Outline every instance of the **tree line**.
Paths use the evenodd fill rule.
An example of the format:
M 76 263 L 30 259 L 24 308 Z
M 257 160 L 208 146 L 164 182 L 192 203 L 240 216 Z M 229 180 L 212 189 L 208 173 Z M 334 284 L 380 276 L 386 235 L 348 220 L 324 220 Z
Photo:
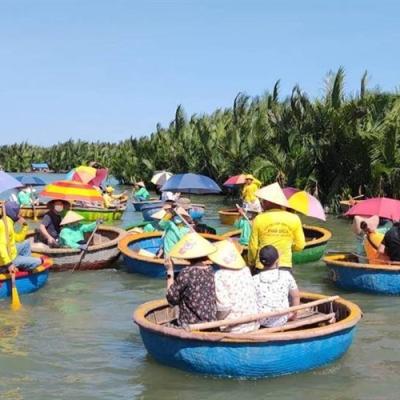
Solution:
M 278 180 L 283 186 L 293 186 L 308 190 L 318 195 L 325 204 L 335 205 L 339 198 L 362 193 L 370 196 L 375 195 L 400 196 L 400 156 L 399 149 L 400 127 L 400 98 L 398 94 L 367 88 L 367 72 L 362 76 L 358 93 L 346 94 L 344 90 L 345 73 L 342 67 L 337 72 L 328 74 L 324 94 L 318 98 L 312 100 L 297 84 L 287 98 L 281 99 L 279 95 L 279 81 L 264 95 L 251 98 L 243 93 L 238 93 L 231 108 L 219 109 L 208 115 L 194 115 L 187 117 L 182 106 L 178 106 L 173 120 L 168 127 L 156 126 L 156 131 L 149 136 L 128 139 L 117 143 L 76 141 L 71 140 L 48 147 L 33 146 L 27 143 L 0 146 L 0 164 L 5 171 L 27 171 L 32 162 L 47 162 L 54 171 L 65 171 L 82 164 L 95 160 L 110 169 L 111 174 L 123 183 L 130 183 L 139 179 L 149 180 L 155 170 L 168 170 L 175 173 L 192 172 L 208 175 L 221 184 L 227 177 L 243 172 L 252 173 L 265 183 Z

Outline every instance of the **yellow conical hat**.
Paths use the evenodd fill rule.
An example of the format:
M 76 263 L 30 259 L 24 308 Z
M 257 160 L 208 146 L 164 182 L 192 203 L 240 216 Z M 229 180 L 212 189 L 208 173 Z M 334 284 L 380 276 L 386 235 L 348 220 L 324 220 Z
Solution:
M 178 243 L 174 245 L 169 254 L 170 257 L 178 259 L 188 259 L 199 258 L 207 256 L 215 252 L 217 248 L 207 240 L 195 232 L 191 232 L 184 236 Z
M 232 240 L 225 240 L 214 243 L 214 245 L 218 250 L 208 256 L 211 261 L 216 264 L 222 267 L 230 269 L 240 269 L 245 268 L 246 264 L 240 253 L 238 249 Z
M 64 225 L 80 221 L 84 219 L 84 217 L 73 211 L 68 211 L 65 216 L 62 220 L 60 224 L 60 225 Z
M 287 199 L 279 184 L 275 182 L 275 183 L 269 185 L 261 188 L 255 193 L 258 198 L 259 196 L 259 198 L 284 207 L 289 207 L 289 204 Z

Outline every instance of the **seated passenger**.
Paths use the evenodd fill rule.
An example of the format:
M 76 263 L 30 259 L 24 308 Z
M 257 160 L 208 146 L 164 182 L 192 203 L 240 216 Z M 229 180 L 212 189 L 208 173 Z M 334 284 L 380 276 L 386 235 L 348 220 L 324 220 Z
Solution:
M 125 192 L 118 194 L 113 194 L 114 190 L 114 188 L 108 185 L 103 193 L 103 199 L 104 207 L 106 208 L 110 208 L 119 206 L 120 202 L 120 199 L 126 195 L 126 192 Z
M 369 227 L 370 231 L 374 233 L 377 228 L 379 223 L 379 216 L 374 216 L 367 218 L 359 216 L 355 216 L 353 220 L 353 226 L 352 224 L 353 231 L 356 236 L 356 253 L 361 256 L 366 256 L 365 246 L 364 246 L 367 236 L 367 232 L 366 227 Z
M 97 222 L 85 224 L 80 223 L 84 218 L 80 215 L 73 211 L 68 211 L 63 219 L 60 224 L 62 228 L 59 237 L 59 242 L 61 246 L 68 247 L 75 249 L 85 250 L 87 247 L 85 239 L 85 233 L 91 232 L 96 228 Z
M 257 299 L 254 282 L 250 271 L 233 241 L 229 240 L 225 240 L 214 243 L 217 251 L 209 255 L 209 259 L 221 268 L 215 272 L 215 284 L 217 304 L 218 319 L 223 319 L 227 318 L 232 319 L 239 318 L 248 315 L 257 314 L 258 310 L 257 305 Z M 222 331 L 241 333 L 253 331 L 258 329 L 260 325 L 258 321 L 221 328 Z
M 18 192 L 17 197 L 18 202 L 20 206 L 29 207 L 38 204 L 38 200 L 35 200 L 33 196 L 33 189 L 26 186 L 25 186 Z
M 289 296 L 291 300 L 291 306 L 295 306 L 300 304 L 300 297 L 296 282 L 290 271 L 280 269 L 278 265 L 279 260 L 279 256 L 278 252 L 274 246 L 269 245 L 261 248 L 259 255 L 259 259 L 262 266 L 262 270 L 253 276 L 257 296 L 258 312 L 272 312 L 289 308 Z M 284 325 L 289 320 L 296 319 L 296 312 L 291 314 L 268 318 L 261 321 L 261 325 L 267 327 L 275 327 Z
M 167 274 L 167 300 L 170 305 L 179 307 L 178 326 L 184 326 L 189 324 L 212 321 L 216 320 L 216 313 L 217 313 L 215 292 L 214 273 L 207 256 L 216 251 L 215 247 L 209 242 L 196 233 L 190 233 L 182 238 L 170 251 L 170 257 L 166 258 L 165 263 Z M 190 262 L 190 265 L 182 269 L 176 279 L 174 277 L 173 265 L 171 259 L 184 259 Z
M 400 262 L 400 222 L 395 222 L 392 227 L 384 236 L 382 242 L 379 247 L 379 253 L 382 254 L 387 255 L 391 261 Z
M 241 231 L 239 242 L 242 246 L 248 246 L 251 234 L 251 221 L 257 216 L 258 212 L 255 207 L 251 206 L 246 210 L 240 207 L 237 207 L 238 211 L 242 217 L 235 221 L 234 227 Z
M 31 251 L 30 242 L 27 240 L 19 242 L 20 236 L 25 237 L 28 227 L 24 219 L 19 216 L 20 208 L 19 203 L 8 201 L 5 203 L 6 221 L 5 223 L 3 217 L 0 221 L 0 271 L 4 272 L 8 270 L 11 273 L 16 273 L 19 269 L 26 270 L 33 270 L 41 264 L 42 260 L 40 258 L 31 256 Z M 14 225 L 15 222 L 23 223 L 23 228 L 21 234 L 16 233 Z
M 50 210 L 44 215 L 39 227 L 39 240 L 45 243 L 51 247 L 58 247 L 58 241 L 61 230 L 61 221 L 64 214 L 70 209 L 70 205 L 67 201 L 61 200 L 52 200 L 47 203 L 47 208 Z
M 134 186 L 135 190 L 133 194 L 134 198 L 138 201 L 145 201 L 150 199 L 150 195 L 145 186 L 144 182 L 142 181 L 135 183 Z

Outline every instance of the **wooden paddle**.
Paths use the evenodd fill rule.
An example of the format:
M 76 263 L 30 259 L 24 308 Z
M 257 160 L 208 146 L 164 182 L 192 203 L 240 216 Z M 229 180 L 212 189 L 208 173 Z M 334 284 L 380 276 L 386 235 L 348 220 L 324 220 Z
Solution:
M 14 272 L 10 274 L 11 276 L 12 291 L 11 292 L 11 309 L 13 310 L 17 310 L 21 307 L 21 303 L 19 297 L 18 290 L 16 284 L 15 278 L 15 274 Z M 9 240 L 9 233 L 7 221 L 6 211 L 5 207 L 5 203 L 4 200 L 1 204 L 2 212 L 2 216 L 5 232 L 7 248 L 7 251 L 10 256 L 11 252 Z
M 311 307 L 314 307 L 323 304 L 335 301 L 340 297 L 338 296 L 332 296 L 325 298 L 306 303 L 296 306 L 289 307 L 288 309 L 278 311 L 270 312 L 265 312 L 257 314 L 248 315 L 240 318 L 234 319 L 227 319 L 221 320 L 202 323 L 192 324 L 188 324 L 188 330 L 193 331 L 207 330 L 208 329 L 219 328 L 223 326 L 228 326 L 242 324 L 266 319 L 267 318 L 285 315 L 295 311 Z
M 95 228 L 91 234 L 86 244 L 86 248 L 85 249 L 81 251 L 80 259 L 79 259 L 78 263 L 76 263 L 71 272 L 75 272 L 73 271 L 77 268 L 79 269 L 80 266 L 85 255 L 96 232 L 99 225 L 97 222 Z
M 247 216 L 245 211 L 244 214 L 241 214 L 250 224 L 251 222 Z M 236 208 L 239 209 L 243 210 L 244 209 L 237 204 L 235 204 Z

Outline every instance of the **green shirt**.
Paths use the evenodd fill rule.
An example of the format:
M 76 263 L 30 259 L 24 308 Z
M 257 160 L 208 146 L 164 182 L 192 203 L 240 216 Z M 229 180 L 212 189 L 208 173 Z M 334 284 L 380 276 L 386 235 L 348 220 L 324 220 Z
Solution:
M 239 242 L 241 245 L 248 246 L 251 234 L 251 223 L 246 219 L 242 217 L 238 220 L 235 221 L 234 226 L 236 228 L 241 230 L 241 232 Z
M 189 232 L 189 228 L 185 226 L 177 226 L 173 221 L 167 220 L 161 220 L 159 223 L 160 228 L 164 230 L 163 244 L 163 248 L 165 255 L 168 255 L 175 244 L 179 242 L 179 240 Z
M 143 200 L 148 200 L 150 197 L 150 195 L 146 188 L 142 187 L 139 190 L 134 193 L 134 197 L 135 197 L 142 201 Z
M 67 226 L 63 228 L 60 233 L 59 240 L 61 245 L 75 249 L 80 247 L 80 242 L 85 240 L 84 234 L 87 232 L 92 232 L 96 226 L 96 222 L 86 224 L 80 224 L 73 226 Z
M 18 200 L 18 202 L 20 205 L 21 206 L 31 206 L 32 202 L 30 193 L 24 191 L 20 191 L 17 196 Z

